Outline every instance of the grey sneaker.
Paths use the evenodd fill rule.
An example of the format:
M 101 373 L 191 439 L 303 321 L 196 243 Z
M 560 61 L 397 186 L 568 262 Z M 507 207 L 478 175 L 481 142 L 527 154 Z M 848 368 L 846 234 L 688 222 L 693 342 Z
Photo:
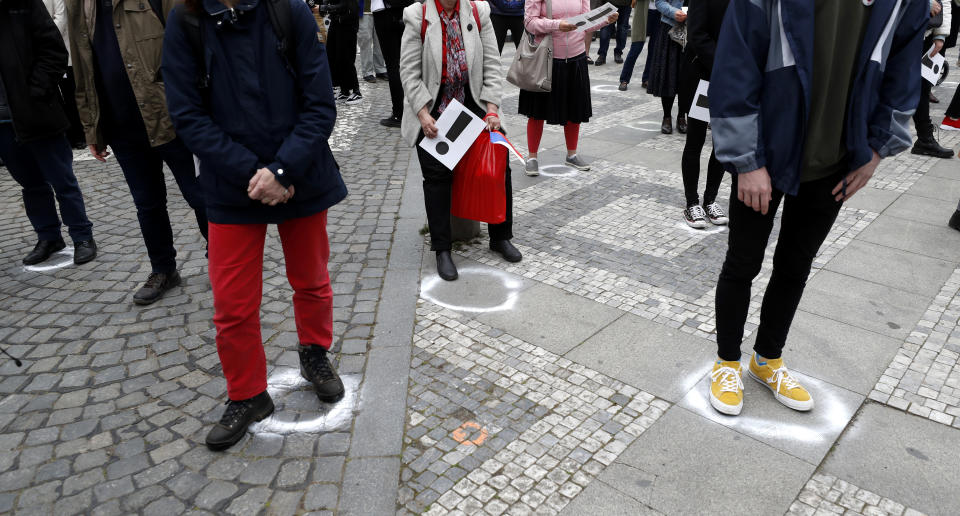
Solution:
M 531 158 L 527 160 L 525 168 L 525 172 L 527 176 L 533 177 L 540 176 L 539 167 L 537 158 Z
M 565 163 L 568 166 L 582 171 L 586 171 L 590 170 L 590 165 L 587 164 L 576 154 L 566 158 Z

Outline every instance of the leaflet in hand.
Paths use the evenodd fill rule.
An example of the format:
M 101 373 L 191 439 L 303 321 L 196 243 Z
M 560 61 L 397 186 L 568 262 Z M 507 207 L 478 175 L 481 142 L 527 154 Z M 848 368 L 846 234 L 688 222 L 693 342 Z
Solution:
M 689 111 L 689 117 L 709 123 L 710 122 L 709 103 L 708 91 L 709 87 L 709 81 L 701 80 L 695 93 L 693 102 Z
M 934 51 L 935 46 L 931 46 L 924 54 L 921 61 L 921 73 L 922 77 L 935 86 L 942 72 L 945 60 L 944 56 L 939 53 L 934 54 L 934 56 L 930 58 L 930 53 Z
M 565 20 L 563 20 L 576 26 L 576 31 L 583 32 L 590 28 L 595 27 L 605 22 L 607 18 L 617 12 L 617 8 L 609 3 L 605 4 L 586 13 Z
M 437 139 L 424 138 L 418 145 L 452 171 L 486 126 L 483 121 L 458 101 L 452 100 L 436 122 L 438 133 Z

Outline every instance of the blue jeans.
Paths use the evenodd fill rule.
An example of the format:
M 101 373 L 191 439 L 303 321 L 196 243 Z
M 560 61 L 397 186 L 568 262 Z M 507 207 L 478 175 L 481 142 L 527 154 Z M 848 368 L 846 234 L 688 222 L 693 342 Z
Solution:
M 646 34 L 650 42 L 648 49 L 648 53 L 645 63 L 644 70 L 641 78 L 642 82 L 647 82 L 649 77 L 651 61 L 651 53 L 649 50 L 655 47 L 655 39 L 660 35 L 661 19 L 661 15 L 659 11 L 655 9 L 648 10 L 647 29 Z
M 84 200 L 72 168 L 73 156 L 71 148 L 64 134 L 24 143 L 16 143 L 12 123 L 0 123 L 0 157 L 13 177 L 22 188 L 23 201 L 26 213 L 40 241 L 62 241 L 61 221 L 57 211 L 57 202 L 64 223 L 68 228 L 70 236 L 74 242 L 92 240 L 92 224 L 86 216 Z
M 619 15 L 617 22 L 614 24 L 608 25 L 602 28 L 600 34 L 600 46 L 597 54 L 602 57 L 606 57 L 608 51 L 610 40 L 616 29 L 616 39 L 615 54 L 621 54 L 626 45 L 627 38 L 629 34 L 629 27 L 632 8 L 627 6 L 617 8 Z
M 185 199 L 194 212 L 201 233 L 206 240 L 208 226 L 201 188 L 197 179 L 192 155 L 179 138 L 158 147 L 151 147 L 144 133 L 139 135 L 124 136 L 113 135 L 109 144 L 120 165 L 134 201 L 140 226 L 153 272 L 168 274 L 176 270 L 176 253 L 170 220 L 167 209 L 167 191 L 163 168 L 164 162 L 168 165 Z
M 632 43 L 627 57 L 626 57 L 620 78 L 620 82 L 625 83 L 629 83 L 633 73 L 636 61 L 641 53 L 645 43 L 645 41 L 638 41 Z M 645 68 L 644 73 L 645 75 L 647 73 Z

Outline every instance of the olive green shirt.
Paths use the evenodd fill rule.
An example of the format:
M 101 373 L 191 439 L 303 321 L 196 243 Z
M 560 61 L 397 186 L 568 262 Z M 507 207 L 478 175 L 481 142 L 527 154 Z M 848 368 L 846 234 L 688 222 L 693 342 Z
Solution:
M 815 36 L 813 60 L 811 105 L 805 140 L 801 173 L 801 183 L 824 178 L 836 173 L 848 170 L 847 161 L 847 151 L 844 132 L 849 95 L 854 85 L 857 59 L 871 10 L 858 0 L 815 0 Z

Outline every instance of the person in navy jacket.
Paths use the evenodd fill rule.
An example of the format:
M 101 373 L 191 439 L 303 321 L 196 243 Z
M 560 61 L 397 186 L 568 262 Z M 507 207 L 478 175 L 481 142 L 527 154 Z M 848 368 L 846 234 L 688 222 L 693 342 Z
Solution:
M 170 13 L 165 36 L 162 67 L 169 111 L 177 133 L 200 161 L 199 172 L 209 218 L 209 274 L 213 291 L 217 347 L 227 382 L 229 403 L 219 423 L 210 432 L 205 443 L 213 450 L 226 449 L 241 439 L 250 423 L 268 417 L 274 407 L 267 390 L 266 365 L 260 332 L 259 310 L 262 294 L 263 249 L 267 224 L 277 224 L 283 247 L 287 276 L 292 288 L 302 376 L 312 383 L 321 402 L 335 402 L 343 396 L 344 387 L 325 354 L 332 344 L 332 294 L 327 267 L 329 250 L 326 228 L 327 210 L 346 197 L 347 191 L 327 141 L 337 119 L 327 58 L 317 36 L 318 24 L 306 4 L 298 0 L 191 0 Z M 285 39 L 292 52 L 281 52 L 268 10 L 270 1 L 288 2 L 291 25 Z M 197 30 L 202 49 L 193 45 L 189 30 Z M 195 56 L 202 53 L 206 66 L 199 67 Z M 188 13 L 199 21 L 199 29 L 189 23 Z
M 715 409 L 725 414 L 738 415 L 742 407 L 740 348 L 750 304 L 752 280 L 759 274 L 779 203 L 784 205 L 771 276 L 764 295 L 749 374 L 771 390 L 776 400 L 793 409 L 804 411 L 813 409 L 813 398 L 785 368 L 782 351 L 814 258 L 833 225 L 844 202 L 867 184 L 881 160 L 911 147 L 909 120 L 919 102 L 922 37 L 929 15 L 929 0 L 731 0 L 719 35 L 709 92 L 711 119 L 716 157 L 733 176 L 729 246 L 716 291 L 716 319 L 718 354 L 711 376 L 710 400 Z

